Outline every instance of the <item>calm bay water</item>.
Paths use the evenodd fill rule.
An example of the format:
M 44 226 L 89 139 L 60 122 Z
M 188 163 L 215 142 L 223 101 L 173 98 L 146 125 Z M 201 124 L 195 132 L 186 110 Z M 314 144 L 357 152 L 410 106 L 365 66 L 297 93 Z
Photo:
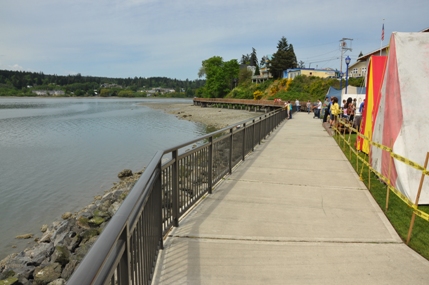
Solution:
M 168 99 L 111 99 L 89 98 L 79 99 L 57 98 L 0 98 L 0 260 L 10 253 L 22 250 L 28 241 L 20 241 L 13 238 L 17 235 L 27 233 L 34 233 L 39 236 L 41 224 L 50 224 L 55 220 L 60 219 L 61 214 L 67 211 L 76 211 L 93 201 L 93 197 L 110 188 L 117 179 L 117 173 L 126 167 L 135 171 L 143 169 L 152 158 L 156 151 L 171 147 L 206 133 L 206 128 L 202 124 L 179 120 L 176 117 L 138 104 L 152 101 L 169 103 L 184 102 L 191 104 L 192 100 Z M 18 245 L 15 250 L 11 245 Z

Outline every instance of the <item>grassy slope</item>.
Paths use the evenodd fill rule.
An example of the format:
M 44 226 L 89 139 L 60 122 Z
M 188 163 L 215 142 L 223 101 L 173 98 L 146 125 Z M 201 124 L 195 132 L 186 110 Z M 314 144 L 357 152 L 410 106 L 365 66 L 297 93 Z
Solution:
M 356 171 L 360 176 L 372 195 L 391 223 L 403 241 L 406 241 L 412 215 L 412 209 L 408 206 L 391 191 L 389 195 L 389 205 L 387 211 L 386 209 L 387 186 L 379 180 L 379 178 L 373 173 L 369 173 L 368 169 L 360 160 L 357 164 L 357 158 L 355 154 L 351 152 L 347 144 L 336 136 L 335 138 L 352 165 Z M 409 246 L 414 250 L 425 258 L 429 260 L 429 247 L 428 243 L 429 239 L 429 222 L 426 221 L 416 216 L 415 222 Z M 419 206 L 419 209 L 429 214 L 429 206 Z M 350 136 L 351 145 L 353 146 L 357 136 L 355 134 Z M 367 155 L 363 153 L 358 153 L 364 160 L 368 161 Z M 349 135 L 346 135 L 346 139 L 349 140 Z

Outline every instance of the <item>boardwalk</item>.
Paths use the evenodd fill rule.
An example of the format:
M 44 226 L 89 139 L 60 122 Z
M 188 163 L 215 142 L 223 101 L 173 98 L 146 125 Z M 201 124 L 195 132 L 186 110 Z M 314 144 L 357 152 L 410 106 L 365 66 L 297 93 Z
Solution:
M 243 163 L 188 215 L 180 223 L 180 227 L 173 230 L 165 243 L 165 248 L 161 253 L 153 284 L 414 284 L 429 284 L 429 262 L 404 245 L 348 162 L 335 142 L 325 131 L 320 121 L 305 113 L 299 113 L 291 120 L 285 123 Z

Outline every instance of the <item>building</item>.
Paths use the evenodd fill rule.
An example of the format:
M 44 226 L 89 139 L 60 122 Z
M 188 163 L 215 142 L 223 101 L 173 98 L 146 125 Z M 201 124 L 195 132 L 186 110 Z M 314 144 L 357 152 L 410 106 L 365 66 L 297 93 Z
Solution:
M 65 94 L 66 93 L 62 90 L 33 90 L 32 93 L 34 93 L 38 96 L 64 96 Z
M 365 77 L 367 72 L 367 68 L 369 60 L 370 57 L 374 55 L 378 56 L 379 55 L 384 56 L 388 55 L 388 45 L 383 47 L 375 50 L 362 56 L 358 57 L 356 62 L 350 65 L 349 66 L 348 73 L 348 77 Z M 429 28 L 427 28 L 420 31 L 421 32 L 429 32 Z
M 309 76 L 314 76 L 324 78 L 336 78 L 338 74 L 338 72 L 332 69 L 324 69 L 304 68 L 297 68 L 293 69 L 288 69 L 284 71 L 283 70 L 283 74 L 282 78 L 293 79 L 298 76 L 304 75 Z

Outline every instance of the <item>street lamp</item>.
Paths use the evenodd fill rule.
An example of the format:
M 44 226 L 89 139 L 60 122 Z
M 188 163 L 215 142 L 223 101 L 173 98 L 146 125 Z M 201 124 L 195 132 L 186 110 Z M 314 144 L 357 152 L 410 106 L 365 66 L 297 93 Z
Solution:
M 349 56 L 348 55 L 345 59 L 346 67 L 346 81 L 345 90 L 345 94 L 347 94 L 348 78 L 348 67 L 350 63 L 351 60 Z

